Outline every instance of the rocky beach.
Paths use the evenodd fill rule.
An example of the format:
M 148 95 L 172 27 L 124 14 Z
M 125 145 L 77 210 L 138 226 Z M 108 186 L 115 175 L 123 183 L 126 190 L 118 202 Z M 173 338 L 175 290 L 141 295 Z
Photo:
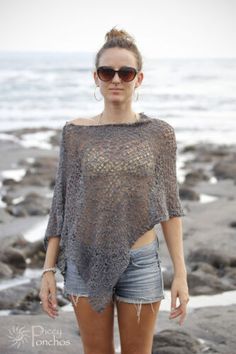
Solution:
M 156 225 L 160 246 L 160 255 L 166 293 L 166 297 L 162 302 L 156 325 L 156 331 L 153 344 L 153 354 L 168 354 L 215 353 L 234 354 L 236 346 L 235 333 L 233 333 L 236 311 L 236 262 L 235 247 L 236 225 L 236 145 L 230 144 L 197 143 L 193 145 L 188 144 L 178 149 L 178 171 L 180 195 L 186 215 L 183 219 L 183 230 L 184 248 L 190 295 L 187 317 L 182 327 L 168 319 L 170 304 L 170 288 L 173 275 L 171 262 L 160 225 Z M 0 259 L 0 310 L 1 332 L 0 347 L 2 353 L 45 353 L 49 350 L 46 344 L 33 342 L 33 329 L 48 329 L 48 333 L 38 333 L 38 338 L 58 335 L 62 341 L 49 348 L 51 353 L 63 351 L 70 353 L 82 353 L 82 347 L 75 317 L 68 299 L 63 296 L 63 278 L 57 272 L 59 316 L 56 320 L 52 320 L 43 312 L 39 303 L 40 273 L 44 260 L 43 235 L 50 206 L 58 157 L 58 147 L 60 136 L 60 129 L 40 128 L 25 128 L 2 132 L 0 138 L 1 199 L 0 218 L 0 240 L 1 244 Z M 15 343 L 12 336 L 24 326 L 28 334 L 28 341 Z M 119 354 L 119 340 L 117 322 L 115 317 L 115 329 L 116 349 Z

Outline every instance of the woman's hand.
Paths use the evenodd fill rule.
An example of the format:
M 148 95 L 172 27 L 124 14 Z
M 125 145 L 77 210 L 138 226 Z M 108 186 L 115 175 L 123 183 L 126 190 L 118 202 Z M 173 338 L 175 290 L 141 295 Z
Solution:
M 56 295 L 56 281 L 54 273 L 49 271 L 43 274 L 41 284 L 41 289 L 39 295 L 40 298 L 42 302 L 42 306 L 44 311 L 51 317 L 55 320 L 55 316 L 58 316 L 57 302 Z
M 179 316 L 180 316 L 179 325 L 182 325 L 183 322 L 187 312 L 187 304 L 189 300 L 189 296 L 188 287 L 186 276 L 174 276 L 174 277 L 171 288 L 171 312 L 169 318 L 169 319 L 173 319 Z M 176 306 L 176 300 L 178 296 L 180 304 L 177 308 Z

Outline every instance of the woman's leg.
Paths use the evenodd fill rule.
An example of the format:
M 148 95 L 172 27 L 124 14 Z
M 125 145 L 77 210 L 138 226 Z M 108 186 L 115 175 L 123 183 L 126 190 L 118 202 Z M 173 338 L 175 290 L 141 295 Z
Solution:
M 155 323 L 160 306 L 161 300 L 165 298 L 163 278 L 160 263 L 159 252 L 159 246 L 157 240 L 148 244 L 130 251 L 130 262 L 124 273 L 121 276 L 115 288 L 115 296 L 117 308 L 117 314 L 120 334 L 121 348 L 121 354 L 152 354 L 152 348 L 153 338 L 155 327 Z
M 82 296 L 78 297 L 71 295 L 71 299 L 74 310 L 79 328 L 85 354 L 115 354 L 113 334 L 114 328 L 114 303 L 111 301 L 103 312 L 99 313 L 93 310 L 91 306 L 88 301 L 88 297 Z
M 137 321 L 137 312 L 135 306 L 138 304 L 117 301 L 117 315 L 120 335 L 121 349 L 122 349 L 121 354 L 152 354 L 152 348 L 155 325 L 161 301 L 156 302 L 148 304 L 142 304 L 142 310 L 140 321 Z
M 64 287 L 64 293 L 70 300 L 73 306 L 77 321 L 85 354 L 115 354 L 113 340 L 114 306 L 114 301 L 111 301 L 103 312 L 99 313 L 92 308 L 88 300 L 88 292 L 86 284 L 78 272 L 78 271 L 74 263 L 68 260 L 67 265 Z

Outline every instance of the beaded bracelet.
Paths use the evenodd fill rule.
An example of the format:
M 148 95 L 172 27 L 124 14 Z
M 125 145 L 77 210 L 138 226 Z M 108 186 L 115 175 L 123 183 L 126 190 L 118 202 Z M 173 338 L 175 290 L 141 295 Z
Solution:
M 53 271 L 53 273 L 56 273 L 56 267 L 49 267 L 51 268 L 47 268 L 43 269 L 42 274 L 41 276 L 45 275 L 43 274 L 49 271 Z

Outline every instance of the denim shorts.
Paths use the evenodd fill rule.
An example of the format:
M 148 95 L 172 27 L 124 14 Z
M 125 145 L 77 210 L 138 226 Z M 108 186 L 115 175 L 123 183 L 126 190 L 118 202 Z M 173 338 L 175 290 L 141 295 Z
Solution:
M 113 290 L 113 304 L 115 299 L 121 301 L 138 305 L 137 311 L 138 319 L 140 319 L 141 305 L 150 303 L 152 305 L 153 302 L 159 301 L 165 298 L 163 276 L 161 268 L 161 261 L 159 255 L 159 242 L 157 236 L 152 242 L 138 248 L 130 249 L 130 258 L 129 265 L 121 275 Z M 72 296 L 71 298 L 76 306 L 79 297 L 83 296 L 87 297 L 88 293 L 86 288 L 86 284 L 78 273 L 75 265 L 71 262 L 67 260 L 67 267 L 64 282 L 64 296 L 73 295 L 76 296 L 76 302 Z

